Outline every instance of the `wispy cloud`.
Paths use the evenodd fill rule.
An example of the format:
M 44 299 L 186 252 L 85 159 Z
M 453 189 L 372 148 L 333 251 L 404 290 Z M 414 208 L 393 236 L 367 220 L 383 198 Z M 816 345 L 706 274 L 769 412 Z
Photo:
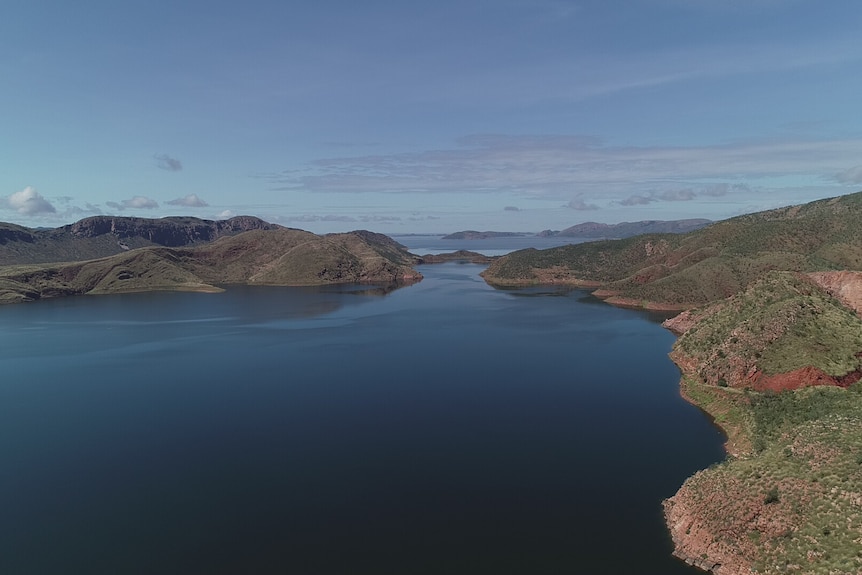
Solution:
M 835 179 L 839 182 L 847 184 L 858 184 L 862 183 L 862 164 L 843 171 L 835 175 Z
M 159 207 L 159 204 L 153 199 L 143 196 L 135 196 L 132 198 L 123 200 L 119 202 L 110 201 L 106 202 L 106 205 L 120 211 L 127 209 L 155 209 Z
M 164 170 L 173 172 L 182 170 L 183 166 L 181 161 L 167 154 L 158 154 L 153 157 L 155 158 L 157 167 Z
M 697 194 L 692 189 L 686 188 L 684 189 L 667 190 L 657 195 L 658 199 L 664 201 L 689 201 L 695 198 Z
M 170 205 L 186 207 L 200 208 L 209 206 L 210 205 L 195 194 L 191 193 L 181 198 L 179 198 L 165 202 Z
M 27 186 L 23 190 L 16 192 L 5 198 L 0 198 L 0 207 L 13 210 L 22 215 L 31 216 L 56 213 L 56 208 L 36 190 L 32 186 Z
M 811 188 L 814 181 L 822 189 L 834 188 L 837 194 L 846 192 L 839 184 L 862 181 L 862 168 L 855 168 L 862 153 L 862 139 L 768 139 L 686 147 L 628 147 L 607 145 L 593 138 L 555 135 L 537 136 L 477 135 L 460 139 L 452 148 L 410 153 L 320 159 L 308 165 L 304 174 L 275 173 L 264 176 L 274 189 L 316 193 L 337 192 L 427 193 L 480 194 L 503 191 L 523 196 L 566 199 L 575 188 L 592 199 L 634 205 L 663 201 L 688 201 L 698 197 L 713 198 L 747 189 L 761 182 L 781 178 L 788 190 Z M 575 200 L 568 207 L 574 209 L 590 209 L 591 204 Z
M 580 198 L 576 198 L 571 200 L 563 206 L 577 211 L 592 211 L 600 209 L 596 204 L 590 204 L 586 202 Z
M 654 197 L 636 194 L 623 199 L 619 203 L 624 206 L 630 206 L 645 205 L 657 201 Z

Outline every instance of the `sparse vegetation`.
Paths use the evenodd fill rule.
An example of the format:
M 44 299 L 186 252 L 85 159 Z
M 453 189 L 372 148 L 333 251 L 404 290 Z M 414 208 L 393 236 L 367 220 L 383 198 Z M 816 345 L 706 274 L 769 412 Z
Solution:
M 683 235 L 665 234 L 639 236 L 622 240 L 593 242 L 544 250 L 524 250 L 507 255 L 494 262 L 483 275 L 490 284 L 500 286 L 555 282 L 600 286 L 605 296 L 614 296 L 633 302 L 654 302 L 686 308 L 720 300 L 739 292 L 772 270 L 797 271 L 803 272 L 841 269 L 862 270 L 862 234 L 858 234 L 858 222 L 862 217 L 862 192 L 807 204 L 737 217 Z
M 152 247 L 126 251 L 114 256 L 89 261 L 55 264 L 37 264 L 0 267 L 0 303 L 14 303 L 55 296 L 159 290 L 215 291 L 219 285 L 245 283 L 263 285 L 316 285 L 332 283 L 373 282 L 396 282 L 422 278 L 412 268 L 414 260 L 410 253 L 386 236 L 364 232 L 319 236 L 299 230 L 278 228 L 269 230 L 253 230 L 195 247 L 178 248 Z

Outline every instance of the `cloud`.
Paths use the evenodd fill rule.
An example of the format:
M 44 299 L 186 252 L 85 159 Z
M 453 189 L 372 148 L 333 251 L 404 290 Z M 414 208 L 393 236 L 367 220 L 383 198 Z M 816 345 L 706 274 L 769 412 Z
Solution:
M 120 211 L 127 209 L 154 209 L 159 207 L 159 204 L 153 199 L 143 196 L 134 196 L 134 198 L 122 200 L 120 203 L 111 201 L 106 202 L 106 205 Z
M 359 217 L 359 221 L 366 223 L 371 222 L 388 222 L 401 221 L 402 217 L 392 216 L 370 215 L 364 215 Z M 343 221 L 349 221 L 348 219 Z
M 838 182 L 846 184 L 858 184 L 862 183 L 862 165 L 859 165 L 841 172 L 835 175 L 835 178 Z
M 520 210 L 521 209 L 516 206 L 506 206 L 502 209 L 505 211 L 517 212 L 520 211 Z
M 657 195 L 657 199 L 664 201 L 690 201 L 696 197 L 696 193 L 690 189 L 679 189 L 677 190 L 669 190 Z
M 180 160 L 172 157 L 167 154 L 159 154 L 154 156 L 157 167 L 164 170 L 173 172 L 182 170 L 183 166 Z
M 569 202 L 563 206 L 578 211 L 589 211 L 598 210 L 599 208 L 596 204 L 587 204 L 583 199 L 577 198 L 569 201 Z
M 619 203 L 624 206 L 628 206 L 645 205 L 657 201 L 654 197 L 650 197 L 636 194 L 623 199 Z
M 302 215 L 286 216 L 277 218 L 279 221 L 307 223 L 312 222 L 358 222 L 357 218 L 350 216 L 328 214 L 326 215 L 304 214 Z
M 722 197 L 726 195 L 731 187 L 730 185 L 723 183 L 721 184 L 715 184 L 706 186 L 700 190 L 700 195 L 704 196 L 715 197 Z
M 7 198 L 0 199 L 0 207 L 10 209 L 27 216 L 56 213 L 56 208 L 38 192 L 32 186 L 27 186 L 23 190 L 13 193 Z
M 226 209 L 218 214 L 216 217 L 218 219 L 229 219 L 235 216 L 235 213 L 230 210 Z
M 309 193 L 474 194 L 504 193 L 524 197 L 570 201 L 572 188 L 580 190 L 591 202 L 575 202 L 567 207 L 577 210 L 604 203 L 628 206 L 643 205 L 658 201 L 686 201 L 735 194 L 756 188 L 779 190 L 795 201 L 805 196 L 845 193 L 835 178 L 843 169 L 842 181 L 862 180 L 862 170 L 845 170 L 862 156 L 862 139 L 776 138 L 694 146 L 613 146 L 591 137 L 556 135 L 532 135 L 520 136 L 485 134 L 462 137 L 448 148 L 406 153 L 326 158 L 311 162 L 298 172 L 276 172 L 260 176 L 270 183 L 270 189 Z
M 210 205 L 195 194 L 189 194 L 183 197 L 165 202 L 170 205 L 199 208 L 208 206 Z

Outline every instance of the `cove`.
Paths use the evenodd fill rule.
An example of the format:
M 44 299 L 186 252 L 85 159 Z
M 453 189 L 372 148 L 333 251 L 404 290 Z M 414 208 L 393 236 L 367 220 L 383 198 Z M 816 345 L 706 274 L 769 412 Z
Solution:
M 360 286 L 315 289 L 231 287 L 222 294 L 156 293 L 58 299 L 0 309 L 0 573 L 401 574 L 699 573 L 673 558 L 660 506 L 691 473 L 723 458 L 722 437 L 702 413 L 679 397 L 679 372 L 667 356 L 674 339 L 651 314 L 608 307 L 583 292 L 541 288 L 498 292 L 479 279 L 480 266 L 455 263 L 420 267 L 425 281 L 387 294 Z

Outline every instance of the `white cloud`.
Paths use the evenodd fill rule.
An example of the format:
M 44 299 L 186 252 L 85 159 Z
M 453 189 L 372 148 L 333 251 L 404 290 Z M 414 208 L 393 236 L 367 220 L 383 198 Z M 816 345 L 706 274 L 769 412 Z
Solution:
M 215 219 L 229 219 L 235 216 L 236 214 L 230 210 L 226 209 L 218 214 Z
M 121 211 L 127 209 L 154 209 L 159 207 L 159 204 L 153 199 L 143 196 L 134 196 L 134 197 L 117 202 L 110 201 L 106 202 L 108 206 Z
M 179 198 L 166 202 L 167 204 L 172 205 L 187 207 L 193 207 L 197 208 L 202 207 L 208 207 L 209 204 L 200 198 L 195 194 L 189 194 L 181 198 Z
M 51 214 L 56 213 L 56 208 L 38 192 L 32 186 L 27 186 L 23 190 L 13 193 L 7 198 L 2 199 L 0 206 L 13 210 L 23 215 L 30 216 L 42 214 Z

